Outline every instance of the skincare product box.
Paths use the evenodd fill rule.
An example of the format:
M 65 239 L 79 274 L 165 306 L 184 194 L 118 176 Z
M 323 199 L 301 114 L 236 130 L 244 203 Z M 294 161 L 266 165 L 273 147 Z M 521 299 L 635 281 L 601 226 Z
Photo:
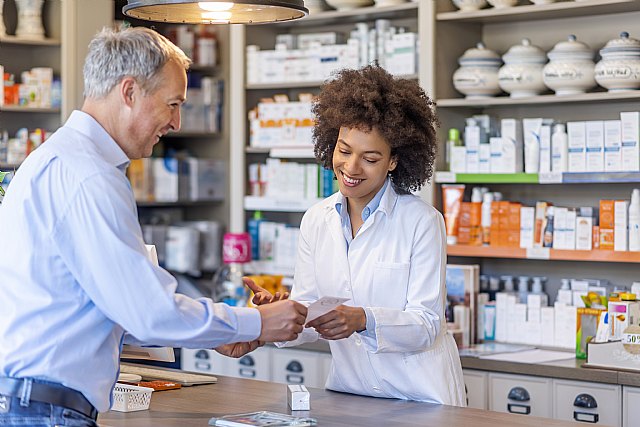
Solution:
M 502 173 L 518 173 L 523 172 L 523 134 L 520 120 L 515 119 L 501 119 L 501 134 L 503 145 L 502 149 L 504 166 L 505 170 Z
M 640 112 L 620 112 L 621 124 L 621 146 L 622 168 L 623 171 L 640 171 Z
M 586 121 L 586 172 L 600 172 L 604 171 L 604 125 L 603 121 Z
M 628 209 L 628 201 L 615 201 L 614 206 L 614 251 L 628 251 L 628 217 L 627 213 Z
M 568 140 L 568 164 L 569 172 L 586 172 L 586 126 L 585 122 L 570 122 L 567 124 Z
M 535 207 L 521 207 L 520 212 L 520 248 L 532 248 L 534 245 L 534 236 L 535 214 Z
M 614 172 L 622 170 L 621 143 L 621 120 L 608 120 L 604 122 L 604 167 L 606 172 Z
M 547 173 L 551 172 L 551 124 L 543 124 L 540 129 L 540 148 L 539 173 Z
M 310 410 L 310 393 L 304 385 L 287 385 L 287 397 L 288 405 L 291 409 L 293 411 L 299 410 L 306 411 Z

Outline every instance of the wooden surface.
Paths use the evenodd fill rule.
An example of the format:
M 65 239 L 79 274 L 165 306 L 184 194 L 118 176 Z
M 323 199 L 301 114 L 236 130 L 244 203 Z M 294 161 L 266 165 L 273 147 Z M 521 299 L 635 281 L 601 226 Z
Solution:
M 576 424 L 562 421 L 464 408 L 388 399 L 370 398 L 311 388 L 311 411 L 299 411 L 295 414 L 317 418 L 319 426 L 327 427 L 338 426 L 402 426 L 493 427 L 497 426 L 528 427 L 538 427 L 542 425 L 552 427 L 570 427 Z M 219 377 L 218 384 L 188 387 L 177 390 L 153 392 L 150 410 L 126 413 L 112 412 L 101 414 L 98 419 L 100 427 L 134 426 L 138 427 L 153 426 L 157 427 L 168 426 L 206 426 L 210 417 L 231 414 L 264 410 L 291 414 L 287 407 L 286 385 L 238 378 Z

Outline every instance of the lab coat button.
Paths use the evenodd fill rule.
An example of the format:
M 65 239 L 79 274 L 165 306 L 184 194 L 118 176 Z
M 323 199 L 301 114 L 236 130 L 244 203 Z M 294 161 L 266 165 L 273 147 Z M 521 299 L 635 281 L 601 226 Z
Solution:
M 381 391 L 379 387 L 374 386 L 373 388 L 375 392 L 376 391 L 377 393 L 381 393 Z
M 357 338 L 356 340 L 356 344 L 359 345 L 361 345 L 362 342 L 360 338 Z

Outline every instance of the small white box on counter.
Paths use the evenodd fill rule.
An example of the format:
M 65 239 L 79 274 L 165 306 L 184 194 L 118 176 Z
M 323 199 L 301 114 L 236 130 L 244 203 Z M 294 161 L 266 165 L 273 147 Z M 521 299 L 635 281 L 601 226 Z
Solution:
M 310 394 L 307 389 L 304 385 L 287 385 L 287 398 L 289 407 L 293 410 L 310 410 Z

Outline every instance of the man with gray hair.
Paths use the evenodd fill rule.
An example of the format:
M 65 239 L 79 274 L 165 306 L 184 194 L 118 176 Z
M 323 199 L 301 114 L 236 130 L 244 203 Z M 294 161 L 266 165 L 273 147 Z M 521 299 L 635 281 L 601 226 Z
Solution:
M 147 28 L 134 28 L 117 31 L 105 29 L 91 41 L 84 68 L 85 100 L 81 110 L 73 112 L 66 123 L 22 164 L 8 190 L 0 212 L 0 232 L 4 250 L 0 259 L 0 424 L 96 426 L 97 412 L 109 410 L 111 393 L 118 374 L 122 343 L 199 348 L 215 348 L 223 354 L 238 357 L 267 341 L 291 341 L 302 331 L 307 308 L 293 301 L 285 300 L 255 308 L 230 307 L 205 298 L 196 300 L 175 293 L 176 281 L 169 273 L 149 262 L 138 221 L 134 196 L 124 173 L 130 160 L 150 156 L 154 145 L 168 132 L 180 129 L 180 107 L 185 102 L 189 58 L 166 38 Z

